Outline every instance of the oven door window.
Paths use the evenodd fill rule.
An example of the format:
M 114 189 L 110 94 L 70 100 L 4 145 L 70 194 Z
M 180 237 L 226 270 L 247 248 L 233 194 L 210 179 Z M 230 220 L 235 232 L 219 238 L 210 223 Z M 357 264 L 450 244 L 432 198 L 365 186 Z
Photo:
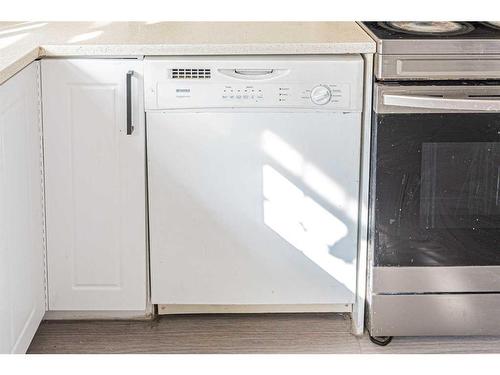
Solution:
M 500 265 L 500 116 L 488 114 L 429 114 L 397 115 L 383 115 L 385 119 L 378 115 L 376 138 L 377 147 L 375 213 L 375 266 L 455 266 Z
M 420 196 L 420 218 L 422 227 L 429 229 L 463 229 L 500 228 L 499 216 L 500 156 L 500 144 L 487 142 L 439 143 L 422 143 L 421 183 Z

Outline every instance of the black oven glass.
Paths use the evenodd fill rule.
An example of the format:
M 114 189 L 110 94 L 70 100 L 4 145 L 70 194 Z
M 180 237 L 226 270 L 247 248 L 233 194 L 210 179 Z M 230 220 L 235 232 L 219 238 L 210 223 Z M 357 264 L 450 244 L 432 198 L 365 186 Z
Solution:
M 500 228 L 500 223 L 497 219 L 499 212 L 500 159 L 500 148 L 499 143 L 487 142 L 422 142 L 421 156 L 420 218 L 421 226 L 426 229 L 447 229 L 458 228 L 474 230 L 484 228 Z
M 373 201 L 375 212 L 374 232 L 375 266 L 459 266 L 500 265 L 500 114 L 374 114 L 374 150 L 376 156 L 374 174 L 375 187 Z

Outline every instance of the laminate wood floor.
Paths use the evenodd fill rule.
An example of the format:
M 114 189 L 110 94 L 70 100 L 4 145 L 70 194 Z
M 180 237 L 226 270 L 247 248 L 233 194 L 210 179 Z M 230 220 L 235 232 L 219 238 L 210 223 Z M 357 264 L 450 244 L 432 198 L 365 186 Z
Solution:
M 452 337 L 396 338 L 387 347 L 380 347 L 371 343 L 366 335 L 362 337 L 356 337 L 350 334 L 350 319 L 348 315 L 340 314 L 318 313 L 314 314 L 258 314 L 180 315 L 162 316 L 150 321 L 125 320 L 107 321 L 44 321 L 40 326 L 27 353 L 217 353 L 274 353 L 278 354 L 291 353 L 500 353 L 500 337 Z

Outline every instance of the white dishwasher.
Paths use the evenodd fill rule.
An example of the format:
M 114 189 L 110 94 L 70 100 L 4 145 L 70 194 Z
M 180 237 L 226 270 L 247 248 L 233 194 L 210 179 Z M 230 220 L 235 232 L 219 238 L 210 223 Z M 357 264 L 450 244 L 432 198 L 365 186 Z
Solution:
M 360 164 L 363 61 L 359 55 L 338 56 L 240 56 L 147 58 L 145 62 L 145 86 L 150 234 L 151 297 L 161 313 L 216 312 L 350 311 L 355 300 Z

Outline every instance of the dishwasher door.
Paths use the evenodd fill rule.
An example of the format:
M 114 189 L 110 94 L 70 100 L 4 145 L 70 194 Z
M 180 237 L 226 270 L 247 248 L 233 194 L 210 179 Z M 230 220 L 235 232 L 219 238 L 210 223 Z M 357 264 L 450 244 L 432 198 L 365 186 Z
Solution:
M 291 112 L 198 112 L 147 112 L 147 142 L 149 189 L 151 283 L 152 302 L 156 304 L 187 305 L 285 305 L 342 304 L 349 309 L 355 298 L 361 127 L 361 113 Z

